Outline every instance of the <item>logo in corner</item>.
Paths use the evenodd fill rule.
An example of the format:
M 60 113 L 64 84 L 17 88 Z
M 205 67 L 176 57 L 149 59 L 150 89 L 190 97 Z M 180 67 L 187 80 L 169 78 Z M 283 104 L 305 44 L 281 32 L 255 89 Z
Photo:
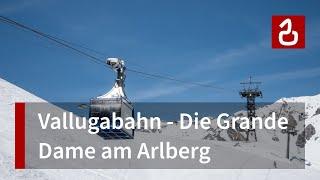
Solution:
M 292 16 L 272 16 L 272 48 L 280 49 L 283 48 L 293 48 L 291 49 L 298 48 L 305 48 L 305 16 L 299 15 L 300 16 L 294 15 Z

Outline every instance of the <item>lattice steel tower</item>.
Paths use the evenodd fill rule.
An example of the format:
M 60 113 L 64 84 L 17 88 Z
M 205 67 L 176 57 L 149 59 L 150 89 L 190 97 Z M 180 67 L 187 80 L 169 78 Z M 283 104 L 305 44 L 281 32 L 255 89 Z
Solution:
M 252 78 L 250 75 L 249 81 L 239 83 L 241 84 L 244 86 L 243 89 L 239 93 L 242 98 L 246 98 L 247 100 L 247 115 L 250 121 L 250 127 L 246 132 L 246 141 L 249 141 L 249 135 L 254 136 L 255 140 L 256 142 L 257 140 L 257 138 L 255 129 L 252 129 L 252 118 L 255 117 L 256 117 L 256 109 L 255 98 L 257 97 L 261 97 L 262 99 L 262 93 L 259 89 L 258 85 L 262 83 L 260 82 L 254 82 L 253 83 Z

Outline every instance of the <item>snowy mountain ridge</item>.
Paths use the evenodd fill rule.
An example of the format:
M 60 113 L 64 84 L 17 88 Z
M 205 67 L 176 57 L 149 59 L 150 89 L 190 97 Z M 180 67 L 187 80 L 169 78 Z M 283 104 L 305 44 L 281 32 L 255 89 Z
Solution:
M 282 98 L 276 101 L 276 103 L 289 102 L 287 103 L 291 102 L 295 103 L 296 102 L 300 102 L 305 103 L 306 113 L 309 117 L 314 115 L 316 112 L 320 107 L 320 94 L 312 96 L 289 97 L 291 98 Z

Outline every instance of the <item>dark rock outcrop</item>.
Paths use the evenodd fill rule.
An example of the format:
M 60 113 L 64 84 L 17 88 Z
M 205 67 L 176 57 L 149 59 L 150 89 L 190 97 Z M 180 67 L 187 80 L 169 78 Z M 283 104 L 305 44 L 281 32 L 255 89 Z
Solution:
M 304 148 L 307 140 L 310 140 L 312 136 L 316 133 L 315 129 L 313 125 L 310 124 L 304 128 L 306 129 L 300 133 L 302 134 L 299 134 L 296 142 L 296 145 L 301 148 Z

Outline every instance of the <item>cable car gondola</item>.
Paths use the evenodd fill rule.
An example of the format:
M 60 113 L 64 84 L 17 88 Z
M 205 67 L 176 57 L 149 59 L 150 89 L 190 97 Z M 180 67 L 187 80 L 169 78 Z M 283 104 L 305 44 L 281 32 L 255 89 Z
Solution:
M 108 58 L 106 62 L 111 68 L 117 72 L 117 76 L 116 81 L 114 85 L 110 91 L 103 95 L 97 97 L 90 100 L 90 106 L 89 117 L 100 117 L 98 118 L 107 117 L 112 120 L 112 113 L 115 112 L 117 117 L 121 117 L 124 119 L 127 117 L 133 117 L 133 113 L 134 111 L 132 103 L 128 99 L 126 95 L 124 90 L 125 72 L 125 68 L 124 61 L 120 59 L 116 58 Z M 133 139 L 134 135 L 134 130 L 124 129 L 100 129 L 98 135 L 106 139 Z

